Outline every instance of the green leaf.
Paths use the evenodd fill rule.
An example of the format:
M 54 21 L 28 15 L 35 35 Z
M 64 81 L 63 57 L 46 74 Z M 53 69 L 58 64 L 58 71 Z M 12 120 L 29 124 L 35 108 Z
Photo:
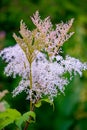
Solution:
M 42 104 L 40 99 L 35 105 L 35 107 L 39 108 Z
M 52 106 L 53 102 L 51 101 L 49 101 L 51 100 L 47 98 L 45 99 L 41 99 L 41 101 L 44 101 L 51 104 Z
M 36 116 L 34 112 L 32 111 L 28 111 L 30 112 L 27 112 L 24 114 L 23 115 L 24 120 L 27 120 L 29 117 L 30 115 L 35 121 Z
M 20 112 L 19 112 L 15 109 L 8 109 L 5 111 L 0 113 L 0 129 L 2 129 L 8 125 L 14 122 L 17 118 L 21 116 Z
M 40 100 L 35 104 L 35 107 L 39 108 L 42 104 L 43 101 L 49 103 L 51 105 L 53 105 L 53 109 L 54 109 L 54 105 L 52 101 L 49 100 L 51 99 L 45 98 Z
M 9 119 L 5 119 L 1 120 L 0 118 L 0 130 L 1 130 L 8 125 L 14 122 L 12 119 L 8 118 Z
M 16 124 L 19 128 L 21 130 L 22 128 L 21 127 L 22 123 L 28 121 L 30 116 L 31 118 L 32 116 L 32 118 L 29 123 L 35 122 L 36 115 L 35 114 L 33 111 L 30 111 L 23 114 L 23 115 L 16 120 Z

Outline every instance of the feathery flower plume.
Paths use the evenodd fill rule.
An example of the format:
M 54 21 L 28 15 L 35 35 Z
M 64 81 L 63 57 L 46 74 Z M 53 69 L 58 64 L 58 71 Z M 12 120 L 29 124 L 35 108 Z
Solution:
M 38 101 L 44 97 L 48 97 L 51 102 L 55 96 L 61 92 L 63 93 L 66 85 L 67 85 L 72 78 L 72 71 L 76 75 L 77 72 L 81 77 L 82 73 L 82 70 L 86 70 L 87 68 L 87 63 L 81 63 L 79 60 L 69 56 L 67 55 L 64 59 L 63 57 L 59 55 L 59 50 L 66 40 L 67 41 L 73 34 L 73 32 L 69 33 L 68 32 L 72 25 L 73 21 L 73 19 L 72 19 L 66 23 L 61 23 L 56 25 L 56 29 L 53 29 L 53 27 L 49 17 L 48 17 L 43 20 L 40 19 L 39 13 L 37 10 L 36 12 L 31 19 L 34 24 L 36 27 L 34 30 L 30 31 L 27 27 L 23 21 L 21 21 L 20 25 L 20 29 L 19 34 L 20 32 L 21 37 L 16 36 L 16 34 L 13 34 L 13 36 L 16 41 L 17 42 L 15 46 L 6 48 L 4 49 L 0 52 L 0 56 L 8 63 L 4 71 L 7 76 L 11 76 L 11 75 L 15 78 L 17 74 L 21 77 L 21 81 L 20 81 L 18 86 L 13 91 L 13 96 L 15 96 L 23 91 L 25 91 L 27 95 L 27 99 L 28 99 L 34 103 L 38 102 Z M 70 74 L 70 79 L 64 77 L 65 72 Z M 49 58 L 49 60 L 47 60 L 46 55 L 47 54 Z M 43 53 L 43 49 L 44 51 L 46 53 Z

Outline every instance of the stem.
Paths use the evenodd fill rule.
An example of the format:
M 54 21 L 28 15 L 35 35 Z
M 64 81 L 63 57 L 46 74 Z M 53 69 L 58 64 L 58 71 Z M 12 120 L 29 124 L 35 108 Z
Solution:
M 32 63 L 30 63 L 30 89 L 32 89 Z M 24 130 L 27 130 L 30 123 L 31 117 L 28 118 L 30 119 L 26 122 Z M 30 102 L 30 111 L 33 111 L 33 105 L 31 99 Z
M 32 63 L 30 63 L 30 89 L 32 89 Z
M 29 122 L 26 122 L 26 124 L 24 130 L 27 130 L 29 125 Z
M 32 89 L 32 63 L 30 63 L 30 89 Z M 30 101 L 30 111 L 32 111 L 32 104 L 33 106 L 31 99 Z

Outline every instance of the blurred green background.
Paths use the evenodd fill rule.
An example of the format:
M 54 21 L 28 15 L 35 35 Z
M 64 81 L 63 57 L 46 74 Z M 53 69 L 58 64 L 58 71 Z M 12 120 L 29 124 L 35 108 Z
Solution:
M 72 28 L 70 29 L 76 33 L 64 44 L 63 48 L 64 54 L 68 54 L 75 57 L 80 59 L 83 62 L 87 61 L 87 0 L 0 0 L 0 50 L 4 48 L 15 44 L 15 41 L 12 36 L 13 32 L 18 33 L 19 29 L 20 21 L 22 18 L 26 24 L 27 24 L 28 28 L 32 30 L 34 26 L 30 20 L 30 16 L 37 10 L 39 10 L 41 17 L 44 18 L 48 16 L 50 16 L 53 24 L 63 21 L 65 22 L 72 18 L 75 18 Z M 44 102 L 41 108 L 35 110 L 35 111 L 37 115 L 37 120 L 35 124 L 31 124 L 29 128 L 29 130 L 87 130 L 87 71 L 83 72 L 83 76 L 80 78 L 78 75 L 73 78 L 72 82 L 67 86 L 65 91 L 65 95 L 59 95 L 54 101 L 55 108 L 54 109 L 49 104 L 45 103 Z M 12 77 L 6 77 L 3 72 L 5 64 L 0 58 L 0 91 L 6 89 L 10 92 L 5 96 L 5 100 L 10 104 L 11 108 L 15 108 L 21 112 L 22 113 L 26 112 L 29 108 L 29 104 L 28 101 L 25 101 L 25 97 L 26 97 L 25 93 L 19 94 L 16 98 L 12 98 L 12 94 L 11 93 L 13 89 L 17 86 L 19 80 L 20 80 L 18 76 L 16 79 L 12 79 Z M 14 124 L 8 126 L 5 130 L 16 130 Z

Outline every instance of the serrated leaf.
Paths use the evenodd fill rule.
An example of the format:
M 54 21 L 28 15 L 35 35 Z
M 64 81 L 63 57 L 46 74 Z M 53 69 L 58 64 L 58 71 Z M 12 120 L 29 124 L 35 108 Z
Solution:
M 21 116 L 20 112 L 19 112 L 15 109 L 8 109 L 5 111 L 0 113 L 0 129 L 2 129 L 8 125 L 14 122 L 17 118 Z
M 35 122 L 36 115 L 35 114 L 33 111 L 29 111 L 29 112 L 24 113 L 21 117 L 16 120 L 16 124 L 19 128 L 21 130 L 22 128 L 21 127 L 22 123 L 28 121 L 30 116 L 31 117 L 32 117 L 33 120 L 30 121 L 30 123 L 33 122 Z

